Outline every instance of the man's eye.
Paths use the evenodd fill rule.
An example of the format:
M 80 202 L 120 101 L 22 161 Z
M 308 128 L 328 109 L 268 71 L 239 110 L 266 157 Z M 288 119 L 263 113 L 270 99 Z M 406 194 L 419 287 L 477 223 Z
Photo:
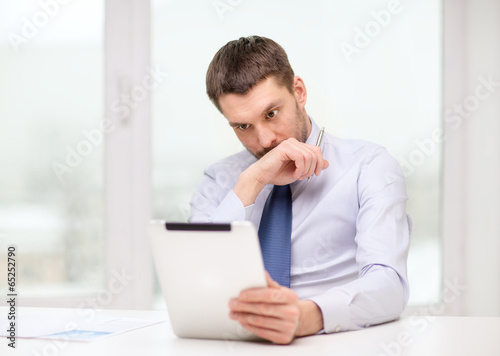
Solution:
M 237 126 L 236 127 L 236 128 L 242 131 L 243 131 L 249 128 L 249 124 L 242 124 Z
M 274 118 L 277 114 L 278 110 L 277 109 L 272 111 L 271 111 L 265 116 L 268 118 Z

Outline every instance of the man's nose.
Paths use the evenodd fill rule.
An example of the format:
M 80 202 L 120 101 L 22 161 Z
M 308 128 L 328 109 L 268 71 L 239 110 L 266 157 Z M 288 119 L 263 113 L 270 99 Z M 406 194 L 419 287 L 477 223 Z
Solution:
M 272 147 L 275 145 L 276 141 L 276 136 L 274 132 L 270 129 L 266 127 L 260 127 L 257 132 L 259 143 L 262 147 L 267 148 Z

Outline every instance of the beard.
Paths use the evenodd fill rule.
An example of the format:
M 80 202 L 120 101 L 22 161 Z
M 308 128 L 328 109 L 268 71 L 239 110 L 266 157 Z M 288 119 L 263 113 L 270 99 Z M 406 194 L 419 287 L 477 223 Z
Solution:
M 295 119 L 295 129 L 294 136 L 292 136 L 300 142 L 305 143 L 307 139 L 307 120 L 309 120 L 306 114 L 302 112 L 296 102 Z M 263 148 L 265 149 L 255 152 L 249 151 L 258 159 L 262 158 L 266 154 L 279 145 L 281 142 L 271 147 Z

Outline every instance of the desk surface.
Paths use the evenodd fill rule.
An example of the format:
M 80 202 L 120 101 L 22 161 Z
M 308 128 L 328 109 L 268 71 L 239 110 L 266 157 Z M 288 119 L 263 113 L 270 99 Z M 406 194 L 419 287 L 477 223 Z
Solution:
M 0 355 L 27 355 L 34 356 L 57 355 L 69 355 L 73 356 L 86 355 L 96 356 L 101 355 L 163 355 L 253 355 L 292 355 L 318 356 L 316 355 L 385 356 L 405 355 L 410 356 L 445 356 L 449 355 L 458 356 L 464 355 L 500 356 L 500 318 L 466 317 L 443 317 L 419 316 L 403 318 L 397 321 L 356 331 L 311 336 L 297 339 L 290 345 L 284 346 L 274 345 L 269 343 L 215 340 L 179 339 L 173 333 L 169 323 L 167 313 L 163 311 L 129 311 L 105 310 L 102 315 L 137 318 L 163 319 L 165 322 L 120 334 L 92 342 L 66 342 L 57 346 L 57 341 L 38 339 L 27 339 L 17 338 L 17 346 L 15 350 L 7 346 L 7 338 L 0 338 Z M 51 311 L 65 311 L 70 315 L 76 310 L 45 308 L 18 308 L 18 318 L 22 323 L 22 316 L 25 311 L 39 313 L 50 318 Z M 0 307 L 0 317 L 7 315 L 7 307 Z

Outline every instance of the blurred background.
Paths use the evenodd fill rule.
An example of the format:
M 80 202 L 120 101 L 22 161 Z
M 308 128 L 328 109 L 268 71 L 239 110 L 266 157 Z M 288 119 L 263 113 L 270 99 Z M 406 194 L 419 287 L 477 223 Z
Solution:
M 6 266 L 7 245 L 17 245 L 20 305 L 119 308 L 163 308 L 144 228 L 151 217 L 184 222 L 189 214 L 189 200 L 207 165 L 243 148 L 224 119 L 205 95 L 205 72 L 215 52 L 228 41 L 255 34 L 272 38 L 284 47 L 296 74 L 303 78 L 308 90 L 307 113 L 334 135 L 373 141 L 385 146 L 401 165 L 407 180 L 408 212 L 415 221 L 408 265 L 412 294 L 407 313 L 500 316 L 500 40 L 500 1 L 377 0 L 331 1 L 200 0 L 180 1 L 156 0 L 67 0 L 0 1 L 0 266 Z M 7 287 L 6 267 L 0 269 L 0 294 Z

